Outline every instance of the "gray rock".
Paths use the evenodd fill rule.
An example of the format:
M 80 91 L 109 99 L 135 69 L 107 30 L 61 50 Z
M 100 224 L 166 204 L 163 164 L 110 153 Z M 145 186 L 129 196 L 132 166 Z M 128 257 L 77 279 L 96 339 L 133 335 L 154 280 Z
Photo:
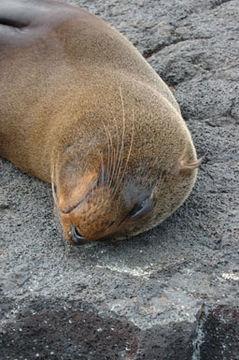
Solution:
M 74 359 L 197 360 L 239 360 L 239 300 L 239 185 L 239 108 L 238 95 L 239 65 L 238 56 L 239 50 L 238 1 L 206 0 L 129 1 L 107 0 L 100 2 L 80 0 L 79 4 L 107 20 L 128 37 L 138 48 L 160 75 L 172 88 L 180 104 L 183 115 L 191 131 L 199 156 L 205 155 L 197 183 L 190 198 L 172 217 L 150 232 L 128 240 L 115 243 L 97 243 L 78 248 L 69 247 L 59 234 L 54 220 L 50 187 L 39 180 L 22 173 L 6 160 L 0 159 L 0 359 Z

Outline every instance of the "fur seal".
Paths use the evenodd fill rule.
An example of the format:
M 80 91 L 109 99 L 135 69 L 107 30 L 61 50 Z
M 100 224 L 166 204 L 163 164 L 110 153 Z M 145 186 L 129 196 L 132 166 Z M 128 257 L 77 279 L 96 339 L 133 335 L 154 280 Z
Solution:
M 78 245 L 91 241 L 107 238 L 122 238 L 138 234 L 155 226 L 172 214 L 186 199 L 194 184 L 199 163 L 190 134 L 181 116 L 179 106 L 168 87 L 127 39 L 101 19 L 78 7 L 52 0 L 0 0 L 0 155 L 11 161 L 24 172 L 28 173 L 52 184 L 53 195 L 62 226 L 64 236 L 71 244 Z

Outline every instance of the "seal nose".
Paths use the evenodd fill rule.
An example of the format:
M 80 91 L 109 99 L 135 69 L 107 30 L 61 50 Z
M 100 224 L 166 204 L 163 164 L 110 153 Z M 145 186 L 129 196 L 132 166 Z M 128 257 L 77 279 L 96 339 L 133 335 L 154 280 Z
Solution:
M 77 246 L 86 244 L 88 242 L 83 236 L 79 235 L 76 229 L 73 225 L 71 225 L 71 229 L 72 241 L 74 245 L 78 245 Z

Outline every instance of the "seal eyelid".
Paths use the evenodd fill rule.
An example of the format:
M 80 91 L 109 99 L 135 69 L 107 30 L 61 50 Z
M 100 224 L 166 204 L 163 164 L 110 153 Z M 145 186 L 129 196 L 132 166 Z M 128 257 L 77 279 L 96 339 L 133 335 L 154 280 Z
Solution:
M 139 218 L 140 217 L 145 215 L 150 212 L 153 208 L 155 204 L 155 200 L 151 197 L 145 199 L 140 203 L 135 204 L 128 216 L 130 219 L 134 220 Z
M 18 20 L 13 19 L 5 18 L 0 17 L 0 25 L 2 25 L 16 28 L 21 29 L 28 26 L 28 24 L 24 22 L 22 22 Z

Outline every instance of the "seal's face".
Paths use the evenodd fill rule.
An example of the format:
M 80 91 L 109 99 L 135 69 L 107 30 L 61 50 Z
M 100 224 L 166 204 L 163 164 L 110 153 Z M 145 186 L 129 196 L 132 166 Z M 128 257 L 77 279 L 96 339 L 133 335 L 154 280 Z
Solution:
M 60 206 L 61 219 L 64 235 L 71 244 L 76 245 L 81 245 L 91 241 L 108 238 L 121 238 L 134 233 L 139 224 L 143 219 L 147 222 L 147 217 L 152 213 L 156 200 L 154 197 L 153 192 L 149 193 L 142 191 L 138 191 L 134 198 L 128 194 L 128 190 L 120 188 L 115 193 L 114 188 L 110 188 L 103 186 L 89 184 L 89 192 L 77 203 L 75 207 L 65 210 Z
M 134 233 L 139 224 L 142 219 L 146 220 L 151 213 L 156 203 L 153 187 L 151 186 L 147 188 L 134 179 L 133 175 L 125 177 L 127 171 L 113 170 L 115 166 L 109 166 L 109 162 L 105 161 L 103 167 L 101 163 L 98 172 L 85 173 L 80 176 L 66 176 L 71 173 L 69 164 L 64 166 L 65 170 L 61 171 L 62 177 L 58 184 L 57 194 L 55 194 L 56 202 L 60 216 L 64 235 L 69 242 L 74 245 L 81 245 L 91 241 L 107 238 L 121 238 Z M 78 182 L 71 181 L 77 177 Z
M 53 183 L 56 187 L 56 203 L 62 226 L 64 236 L 72 245 L 78 245 L 97 240 L 108 238 L 120 239 L 138 234 L 152 228 L 164 220 L 176 210 L 188 196 L 194 184 L 196 177 L 196 169 L 199 165 L 190 135 L 180 115 L 168 102 L 149 90 L 147 99 L 145 94 L 147 89 L 143 88 L 133 99 L 125 97 L 124 103 L 121 95 L 114 102 L 108 94 L 108 108 L 100 95 L 96 105 L 92 104 L 87 111 L 81 118 L 76 117 L 74 128 L 72 122 L 70 134 L 65 131 L 61 138 L 67 139 L 61 149 L 57 151 L 59 160 L 55 159 L 52 163 L 56 163 L 55 174 Z
M 107 168 L 104 169 L 102 175 L 102 166 L 99 166 L 99 173 L 87 173 L 82 176 L 78 177 L 78 182 L 73 185 L 69 179 L 63 181 L 71 186 L 66 188 L 59 183 L 59 188 L 57 189 L 58 205 L 64 237 L 73 245 L 82 245 L 92 241 L 109 238 L 118 239 L 128 237 L 149 229 L 161 222 L 173 212 L 180 204 L 184 199 L 185 195 L 183 191 L 187 191 L 191 190 L 192 178 L 196 175 L 191 172 L 200 164 L 196 162 L 190 164 L 191 168 L 183 167 L 179 170 L 167 173 L 163 172 L 159 175 L 159 169 L 150 169 L 145 174 L 146 164 L 132 173 L 127 172 L 122 179 L 119 174 L 113 178 L 107 175 Z M 174 195 L 177 193 L 182 194 L 181 198 Z M 154 170 L 155 176 L 151 173 Z M 140 170 L 144 168 L 144 173 Z M 147 173 L 151 175 L 149 179 Z M 157 180 L 152 182 L 152 178 Z M 132 163 L 130 167 L 132 169 Z

